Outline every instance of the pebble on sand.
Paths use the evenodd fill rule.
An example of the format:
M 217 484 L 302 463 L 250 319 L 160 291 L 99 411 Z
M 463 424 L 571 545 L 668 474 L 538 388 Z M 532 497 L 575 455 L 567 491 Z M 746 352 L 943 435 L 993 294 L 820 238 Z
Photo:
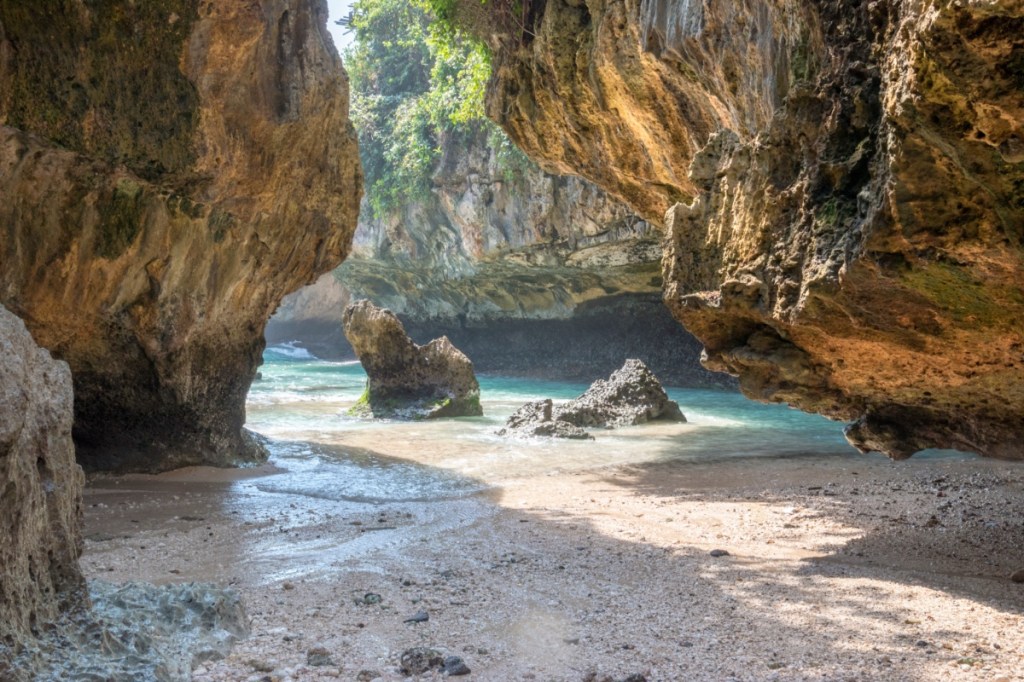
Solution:
M 436 650 L 424 647 L 413 647 L 402 652 L 400 659 L 400 672 L 405 675 L 409 676 L 422 674 L 433 668 L 442 668 L 444 664 L 444 658 L 440 652 Z
M 449 656 L 444 659 L 442 673 L 448 676 L 455 676 L 468 675 L 471 671 L 462 658 L 455 656 Z
M 328 650 L 323 647 L 313 647 L 307 651 L 307 664 L 314 667 L 329 666 L 335 665 L 335 664 Z

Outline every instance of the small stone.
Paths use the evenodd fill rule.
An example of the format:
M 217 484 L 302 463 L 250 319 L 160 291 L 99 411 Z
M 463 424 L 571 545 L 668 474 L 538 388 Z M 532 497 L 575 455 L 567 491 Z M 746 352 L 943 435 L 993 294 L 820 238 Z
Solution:
M 381 673 L 375 670 L 361 670 L 356 677 L 356 682 L 369 682 L 382 676 Z
M 422 674 L 434 668 L 443 668 L 445 660 L 441 653 L 433 649 L 422 647 L 415 647 L 406 650 L 401 654 L 400 661 L 400 672 L 405 675 L 409 676 Z
M 333 666 L 335 664 L 330 654 L 326 648 L 322 647 L 315 647 L 307 650 L 307 665 L 316 667 L 325 666 Z
M 382 596 L 379 594 L 370 592 L 372 593 L 367 593 L 361 598 L 356 599 L 357 604 L 370 605 L 380 604 L 383 600 Z
M 420 610 L 408 618 L 403 621 L 406 623 L 417 623 L 426 622 L 429 620 L 429 616 L 428 612 L 424 610 Z
M 1020 569 L 1012 573 L 1009 577 L 1012 582 L 1017 583 L 1024 583 L 1024 569 Z
M 623 679 L 623 682 L 647 682 L 647 679 L 645 675 L 639 673 L 635 673 L 630 675 Z
M 927 641 L 923 640 L 918 640 L 915 644 L 916 647 L 922 647 L 920 648 L 928 647 L 929 643 Z
M 282 589 L 287 591 L 294 590 L 295 586 L 292 582 L 288 581 L 285 581 L 282 585 Z
M 256 672 L 269 673 L 275 669 L 274 665 L 268 662 L 256 659 L 248 661 L 249 666 L 253 668 Z
M 457 656 L 449 656 L 444 659 L 442 673 L 448 676 L 456 676 L 467 675 L 471 672 L 469 668 L 461 658 Z
M 731 554 L 727 550 L 721 549 L 714 549 L 709 552 L 710 556 L 715 557 L 729 556 Z

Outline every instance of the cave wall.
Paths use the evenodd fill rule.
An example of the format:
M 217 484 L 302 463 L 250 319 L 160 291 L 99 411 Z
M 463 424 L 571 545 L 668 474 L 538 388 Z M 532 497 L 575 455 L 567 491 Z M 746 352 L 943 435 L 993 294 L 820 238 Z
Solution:
M 535 26 L 489 36 L 497 64 L 488 95 L 488 114 L 544 168 L 585 176 L 666 231 L 663 261 L 665 302 L 676 317 L 705 344 L 708 367 L 736 374 L 746 396 L 784 403 L 852 422 L 846 433 L 855 446 L 901 458 L 928 447 L 954 448 L 1010 459 L 1024 458 L 1024 261 L 1021 246 L 1024 216 L 1024 5 L 1018 0 L 945 4 L 925 1 L 789 0 L 785 2 L 693 0 L 551 0 L 535 4 Z
M 362 180 L 355 135 L 348 119 L 347 77 L 325 27 L 327 8 L 323 0 L 163 0 L 148 2 L 62 0 L 53 4 L 0 0 L 0 197 L 0 301 L 23 319 L 38 342 L 71 365 L 75 394 L 75 436 L 80 460 L 87 468 L 154 471 L 190 464 L 227 465 L 265 456 L 243 430 L 245 396 L 261 355 L 265 322 L 283 296 L 338 265 L 348 252 L 357 216 Z

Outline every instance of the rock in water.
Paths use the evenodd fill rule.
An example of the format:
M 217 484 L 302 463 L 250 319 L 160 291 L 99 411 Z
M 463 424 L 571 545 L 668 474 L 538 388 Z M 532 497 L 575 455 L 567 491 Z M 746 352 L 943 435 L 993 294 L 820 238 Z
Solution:
M 83 580 L 77 561 L 82 549 L 80 530 L 84 476 L 76 462 L 71 435 L 73 402 L 71 375 L 67 364 L 53 359 L 49 353 L 36 345 L 21 320 L 0 305 L 0 491 L 0 601 L 0 678 L 9 679 L 4 672 L 4 646 L 27 641 L 34 632 L 56 619 L 60 611 L 87 604 Z
M 671 401 L 658 380 L 642 361 L 635 359 L 627 359 L 623 367 L 613 373 L 608 380 L 596 380 L 583 395 L 556 409 L 556 419 L 581 427 L 616 427 L 640 424 L 653 420 L 686 421 L 677 403 Z
M 327 30 L 324 0 L 195 1 L 136 2 L 0 3 L 0 284 L 0 301 L 24 320 L 37 342 L 70 364 L 74 383 L 75 439 L 79 459 L 85 468 L 156 471 L 192 464 L 229 465 L 263 458 L 266 452 L 243 430 L 245 397 L 262 355 L 264 324 L 283 296 L 339 264 L 350 249 L 362 187 L 356 137 L 348 117 L 348 80 Z
M 606 380 L 596 380 L 585 393 L 562 406 L 554 406 L 550 399 L 526 404 L 510 417 L 498 434 L 523 437 L 544 436 L 581 439 L 591 437 L 582 427 L 601 427 L 612 428 L 644 423 L 651 420 L 686 421 L 677 403 L 671 401 L 658 380 L 640 360 L 629 359 Z
M 511 415 L 502 429 L 498 431 L 498 435 L 508 435 L 520 437 L 541 436 L 572 439 L 590 439 L 594 438 L 583 429 L 567 422 L 555 419 L 553 415 L 553 404 L 551 398 L 539 401 L 528 403 Z
M 422 418 L 477 416 L 482 414 L 479 396 L 479 385 L 474 375 L 472 362 L 443 336 L 423 346 L 416 345 L 407 335 L 402 324 L 390 310 L 379 308 L 365 300 L 351 304 L 345 311 L 343 318 L 344 331 L 368 375 L 366 392 L 354 410 L 366 409 L 377 417 Z

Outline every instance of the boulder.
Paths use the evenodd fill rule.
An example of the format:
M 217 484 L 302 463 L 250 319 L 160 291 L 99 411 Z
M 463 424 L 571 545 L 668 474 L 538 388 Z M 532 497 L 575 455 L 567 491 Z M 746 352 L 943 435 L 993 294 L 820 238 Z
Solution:
M 72 440 L 73 398 L 71 376 L 67 363 L 53 359 L 49 352 L 37 346 L 21 320 L 0 305 L 0 491 L 0 674 L 4 680 L 4 649 L 38 634 L 45 624 L 54 622 L 61 611 L 88 604 L 78 563 L 82 547 L 80 531 L 84 474 L 76 462 Z
M 583 427 L 599 427 L 612 428 L 639 424 L 654 420 L 686 422 L 677 402 L 671 401 L 658 380 L 641 360 L 629 359 L 606 380 L 596 380 L 585 393 L 561 406 L 554 406 L 550 399 L 528 403 L 511 416 L 498 434 L 522 437 L 543 436 L 566 438 L 591 438 Z
M 479 385 L 474 374 L 472 362 L 444 336 L 421 347 L 409 338 L 397 316 L 389 310 L 376 307 L 365 299 L 349 306 L 343 316 L 344 332 L 360 360 L 368 376 L 365 394 L 353 409 L 355 413 L 368 412 L 377 417 L 416 419 L 482 415 L 479 394 Z
M 620 369 L 612 373 L 608 380 L 596 380 L 585 393 L 557 410 L 557 419 L 582 427 L 607 427 L 612 428 L 639 424 L 654 420 L 686 421 L 677 403 L 671 401 L 658 380 L 642 361 L 629 358 Z
M 504 428 L 498 431 L 498 435 L 509 435 L 521 437 L 542 436 L 573 439 L 590 439 L 594 438 L 583 429 L 568 422 L 553 418 L 553 404 L 551 398 L 539 401 L 531 402 L 526 404 L 509 417 Z

